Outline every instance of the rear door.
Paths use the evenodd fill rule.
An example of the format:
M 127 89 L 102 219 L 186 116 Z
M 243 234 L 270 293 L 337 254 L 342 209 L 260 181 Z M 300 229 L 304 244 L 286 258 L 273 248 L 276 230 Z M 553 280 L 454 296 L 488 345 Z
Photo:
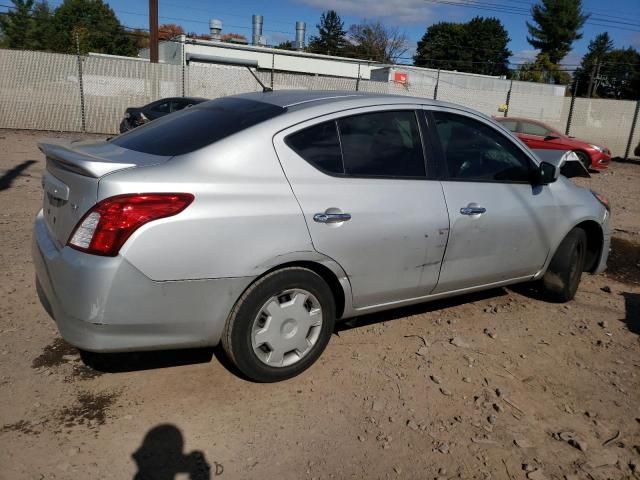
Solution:
M 301 207 L 316 250 L 336 260 L 347 273 L 352 287 L 354 306 L 361 307 L 427 295 L 436 285 L 448 233 L 448 216 L 440 182 L 428 178 L 418 116 L 412 105 L 365 109 L 327 116 L 298 125 L 276 135 L 274 144 L 283 168 Z
M 450 218 L 451 230 L 438 285 L 434 294 L 529 277 L 537 273 L 544 264 L 551 247 L 549 235 L 558 223 L 556 202 L 549 186 L 535 186 L 530 183 L 531 170 L 537 166 L 512 138 L 498 130 L 487 120 L 468 113 L 451 109 L 429 113 L 438 144 L 445 174 L 442 183 Z

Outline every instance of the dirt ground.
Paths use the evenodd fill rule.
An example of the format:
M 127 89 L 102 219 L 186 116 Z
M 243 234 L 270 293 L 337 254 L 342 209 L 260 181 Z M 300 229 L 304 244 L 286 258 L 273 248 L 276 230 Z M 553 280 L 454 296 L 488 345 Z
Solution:
M 282 383 L 264 385 L 247 382 L 230 373 L 210 350 L 120 355 L 90 360 L 98 371 L 82 362 L 77 351 L 60 339 L 54 324 L 37 302 L 30 256 L 31 224 L 41 202 L 40 179 L 44 162 L 35 142 L 58 133 L 0 131 L 0 479 L 122 479 L 141 478 L 182 479 L 308 478 L 507 479 L 640 479 L 640 163 L 613 163 L 610 169 L 581 182 L 609 196 L 613 207 L 614 241 L 610 271 L 598 276 L 585 275 L 575 300 L 563 306 L 536 300 L 526 288 L 504 289 L 359 318 L 341 324 L 320 361 L 299 377 Z

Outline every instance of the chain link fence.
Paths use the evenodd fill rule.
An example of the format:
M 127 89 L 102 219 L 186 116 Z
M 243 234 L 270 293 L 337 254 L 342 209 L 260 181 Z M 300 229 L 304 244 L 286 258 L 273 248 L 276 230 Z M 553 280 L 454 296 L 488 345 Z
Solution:
M 116 134 L 126 107 L 141 106 L 160 98 L 174 96 L 191 96 L 211 98 L 261 90 L 260 86 L 244 67 L 208 64 L 191 64 L 187 66 L 168 64 L 153 64 L 138 59 L 68 55 L 32 51 L 0 50 L 0 128 L 51 130 Z M 639 102 L 578 98 L 550 95 L 548 89 L 531 83 L 488 78 L 480 84 L 472 76 L 462 73 L 425 71 L 416 84 L 288 73 L 260 70 L 257 74 L 261 81 L 277 90 L 294 89 L 358 91 L 404 95 L 442 100 L 467 106 L 490 116 L 503 115 L 498 108 L 508 104 L 507 115 L 541 120 L 562 132 L 608 146 L 617 157 L 632 155 L 640 139 L 640 124 L 637 120 Z

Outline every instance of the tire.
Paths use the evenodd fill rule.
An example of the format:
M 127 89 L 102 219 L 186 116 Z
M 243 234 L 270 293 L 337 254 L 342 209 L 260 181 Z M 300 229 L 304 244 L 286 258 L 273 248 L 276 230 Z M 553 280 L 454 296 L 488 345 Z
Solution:
M 334 297 L 327 283 L 316 272 L 300 267 L 289 267 L 271 273 L 258 280 L 247 289 L 236 303 L 226 323 L 222 338 L 222 347 L 227 357 L 240 372 L 250 379 L 259 382 L 272 382 L 284 380 L 298 375 L 313 364 L 325 349 L 334 330 L 336 310 Z
M 592 168 L 592 163 L 591 159 L 587 153 L 582 151 L 575 151 L 576 154 L 587 170 L 591 170 Z
M 585 231 L 579 228 L 574 228 L 563 240 L 556 251 L 545 274 L 542 279 L 542 288 L 549 300 L 561 303 L 567 302 L 573 299 L 578 288 L 585 263 L 587 243 L 587 239 Z

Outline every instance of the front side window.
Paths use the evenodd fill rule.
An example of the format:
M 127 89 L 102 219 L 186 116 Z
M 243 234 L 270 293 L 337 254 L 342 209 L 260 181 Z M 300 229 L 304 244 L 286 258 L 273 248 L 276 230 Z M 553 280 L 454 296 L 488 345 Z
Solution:
M 521 122 L 521 127 L 520 125 L 521 133 L 525 134 L 538 136 L 545 137 L 550 134 L 550 130 L 542 125 L 536 123 L 526 122 Z
M 361 176 L 425 177 L 426 173 L 421 139 L 415 112 L 406 110 L 370 113 L 341 118 L 337 121 L 339 129 L 345 171 L 347 175 Z
M 516 182 L 528 182 L 530 178 L 531 163 L 524 153 L 511 141 L 504 135 L 483 123 L 461 115 L 442 112 L 433 112 L 437 131 L 446 163 L 449 177 L 453 179 L 485 181 Z

